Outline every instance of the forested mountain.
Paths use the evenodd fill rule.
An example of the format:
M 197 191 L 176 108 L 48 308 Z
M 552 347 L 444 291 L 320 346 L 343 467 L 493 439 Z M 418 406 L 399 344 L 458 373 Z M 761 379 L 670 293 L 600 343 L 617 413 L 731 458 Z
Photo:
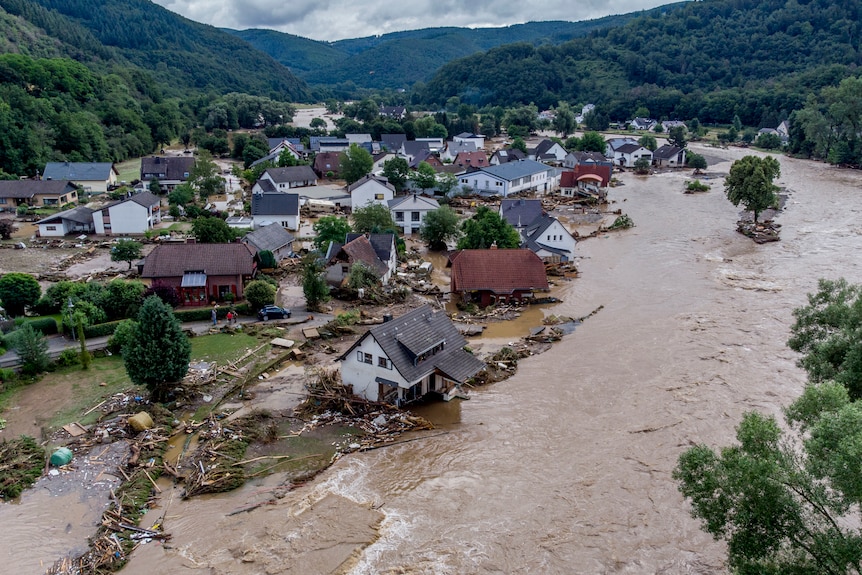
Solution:
M 589 35 L 557 46 L 508 45 L 446 64 L 413 99 L 424 104 L 439 104 L 456 95 L 463 102 L 480 106 L 534 103 L 542 109 L 562 101 L 595 104 L 612 119 L 628 119 L 636 107 L 645 106 L 655 118 L 698 118 L 704 122 L 729 122 L 736 113 L 745 125 L 775 125 L 792 110 L 801 108 L 809 94 L 855 73 L 862 60 L 859 47 L 862 30 L 862 0 L 706 0 L 669 6 L 667 10 L 642 15 L 620 27 L 593 31 Z
M 110 65 L 127 64 L 149 71 L 154 79 L 176 94 L 212 91 L 217 93 L 240 92 L 270 97 L 283 100 L 304 101 L 309 97 L 305 84 L 271 58 L 231 35 L 210 26 L 197 23 L 177 15 L 148 0 L 0 0 L 0 6 L 6 13 L 2 22 L 11 24 L 10 16 L 16 16 L 55 39 L 55 54 L 50 54 L 43 37 L 33 40 L 22 34 L 14 46 L 7 42 L 6 50 L 38 56 L 66 56 L 90 65 L 103 64 L 103 70 Z
M 329 85 L 348 83 L 364 88 L 410 88 L 414 83 L 429 80 L 438 69 L 449 61 L 513 42 L 525 42 L 534 45 L 556 45 L 598 29 L 620 26 L 642 13 L 638 12 L 579 22 L 564 22 L 560 21 L 534 22 L 497 28 L 476 28 L 443 27 L 390 33 L 382 35 L 326 43 L 268 30 L 227 30 L 279 61 L 310 84 Z M 661 12 L 668 7 L 661 7 L 648 12 Z

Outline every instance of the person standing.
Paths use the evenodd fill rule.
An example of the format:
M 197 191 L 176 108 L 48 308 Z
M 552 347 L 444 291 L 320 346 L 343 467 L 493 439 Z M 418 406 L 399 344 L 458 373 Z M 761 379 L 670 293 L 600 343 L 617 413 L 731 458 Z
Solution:
M 211 313 L 211 317 L 213 326 L 217 325 L 217 313 L 215 308 L 213 308 Z

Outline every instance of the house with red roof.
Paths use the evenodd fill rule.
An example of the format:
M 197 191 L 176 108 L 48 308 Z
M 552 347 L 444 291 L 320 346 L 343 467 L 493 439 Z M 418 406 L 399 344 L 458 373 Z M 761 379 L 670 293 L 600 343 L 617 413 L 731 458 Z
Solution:
M 215 244 L 199 243 L 187 243 L 183 244 L 164 244 L 156 246 L 145 259 L 140 271 L 141 278 L 152 286 L 160 285 L 175 288 L 182 305 L 191 306 L 202 306 L 214 301 L 240 300 L 244 298 L 243 290 L 244 280 L 252 278 L 256 270 L 254 259 L 255 250 L 244 243 Z
M 559 195 L 567 197 L 575 197 L 579 196 L 603 200 L 607 195 L 607 189 L 610 182 L 612 170 L 611 166 L 599 164 L 578 164 L 571 170 L 562 172 L 560 176 L 560 182 Z
M 500 303 L 524 303 L 535 297 L 536 292 L 546 292 L 550 289 L 542 259 L 530 249 L 491 249 L 460 250 L 450 256 L 451 273 L 450 290 L 452 294 L 457 294 L 464 303 L 472 302 L 483 307 Z

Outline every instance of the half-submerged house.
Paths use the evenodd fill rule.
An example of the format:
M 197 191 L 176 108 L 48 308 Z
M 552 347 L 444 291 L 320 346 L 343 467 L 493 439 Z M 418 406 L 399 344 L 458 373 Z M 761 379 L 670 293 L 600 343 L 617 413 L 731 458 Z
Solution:
M 431 393 L 440 394 L 444 400 L 452 399 L 459 390 L 459 386 L 484 368 L 486 364 L 463 349 L 468 343 L 443 311 L 434 311 L 430 305 L 425 305 L 406 314 L 373 327 L 340 357 L 342 382 L 346 385 L 351 385 L 355 394 L 372 401 L 378 401 L 400 405 L 413 401 Z
M 544 263 L 539 255 L 528 249 L 502 249 L 492 248 L 462 250 L 451 255 L 451 293 L 459 295 L 464 302 L 472 302 L 484 307 L 501 303 L 522 303 L 535 297 L 536 292 L 548 292 L 549 288 Z

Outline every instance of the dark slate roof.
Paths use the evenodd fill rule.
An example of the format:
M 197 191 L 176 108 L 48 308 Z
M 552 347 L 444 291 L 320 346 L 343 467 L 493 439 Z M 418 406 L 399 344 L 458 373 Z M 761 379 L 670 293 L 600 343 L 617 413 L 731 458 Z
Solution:
M 462 383 L 483 369 L 485 363 L 463 350 L 467 343 L 443 310 L 436 312 L 427 304 L 393 320 L 374 326 L 339 359 L 343 360 L 366 337 L 373 337 L 378 343 L 397 371 L 409 382 L 416 382 L 437 370 L 441 371 L 449 378 Z M 418 355 L 429 351 L 442 343 L 444 348 L 420 361 L 416 361 Z
M 280 193 L 273 182 L 268 179 L 260 179 L 255 183 L 256 187 L 259 187 L 262 192 L 267 193 Z
M 271 224 L 259 228 L 245 235 L 243 241 L 255 247 L 259 251 L 269 250 L 274 252 L 294 242 L 294 236 L 280 225 L 276 224 Z
M 0 197 L 4 198 L 21 199 L 29 199 L 36 195 L 57 196 L 61 196 L 77 189 L 75 185 L 68 181 L 54 180 L 2 180 L 0 183 Z
M 488 291 L 498 294 L 510 294 L 517 290 L 535 289 L 548 291 L 549 287 L 543 261 L 529 249 L 478 249 L 476 250 L 463 250 L 452 256 L 451 288 L 453 292 L 469 291 L 475 290 Z
M 195 243 L 193 244 L 167 244 L 157 245 L 145 259 L 141 277 L 152 278 L 182 277 L 187 271 L 201 271 L 209 275 L 250 275 L 253 271 L 253 255 L 251 249 L 244 243 L 216 244 Z
M 284 183 L 310 181 L 317 181 L 317 176 L 310 166 L 304 165 L 302 166 L 293 166 L 277 168 L 270 168 L 265 171 L 272 179 L 276 183 Z
M 556 144 L 553 140 L 547 139 L 543 139 L 534 149 L 534 155 L 538 156 L 546 154 Z
M 163 180 L 174 180 L 183 181 L 187 179 L 187 175 L 192 169 L 195 163 L 194 157 L 188 156 L 165 157 L 163 156 L 142 157 L 141 164 L 141 179 L 144 180 L 155 178 Z
M 395 248 L 395 234 L 389 233 L 370 233 L 366 235 L 379 259 L 384 262 L 388 262 Z M 345 243 L 349 243 L 358 237 L 364 234 L 352 233 L 347 233 Z
M 60 212 L 38 221 L 36 225 L 62 221 L 63 220 L 69 220 L 77 223 L 93 225 L 93 210 L 84 206 L 82 206 Z
M 501 164 L 514 161 L 526 159 L 526 155 L 520 149 L 514 148 L 505 149 L 499 150 L 494 153 L 498 160 Z
M 436 199 L 421 195 L 413 194 L 409 194 L 404 196 L 400 196 L 388 201 L 389 210 L 433 210 L 439 208 L 439 204 Z
M 301 139 L 299 138 L 267 138 L 267 143 L 270 150 L 272 150 L 280 145 L 284 142 L 289 142 L 298 152 L 302 146 Z
M 656 149 L 653 153 L 654 159 L 660 160 L 667 159 L 676 158 L 682 150 L 682 148 L 666 144 Z
M 405 155 L 411 156 L 415 156 L 424 150 L 425 151 L 430 151 L 430 147 L 428 141 L 405 141 L 403 145 Z
M 388 182 L 388 178 L 381 176 L 377 176 L 373 174 L 367 174 L 347 187 L 348 193 L 352 193 L 357 188 L 371 181 L 377 181 L 381 185 L 389 189 L 394 192 L 396 191 L 394 186 Z
M 403 143 L 407 140 L 406 134 L 380 134 L 380 143 L 391 151 L 398 151 L 401 147 Z
M 632 153 L 644 147 L 639 144 L 634 144 L 628 143 L 630 144 L 625 144 L 620 146 L 616 148 L 616 151 L 622 153 L 627 154 Z
M 125 201 L 131 201 L 140 205 L 148 208 L 151 206 L 160 204 L 160 198 L 148 191 L 144 191 L 133 195 Z
M 94 163 L 74 162 L 48 162 L 42 175 L 43 179 L 58 180 L 85 181 L 108 181 L 111 176 L 112 171 L 116 174 L 116 170 L 111 162 Z
M 542 200 L 534 199 L 516 198 L 518 199 L 503 199 L 499 210 L 501 217 L 514 227 L 526 227 L 543 214 Z
M 294 193 L 276 192 L 269 193 L 256 193 L 252 194 L 252 204 L 251 215 L 299 215 L 299 194 Z
M 276 151 L 268 154 L 251 163 L 249 167 L 254 167 L 258 165 L 262 164 L 266 162 L 270 162 L 275 163 L 281 155 L 281 151 Z
M 438 158 L 427 148 L 423 148 L 418 151 L 413 158 L 408 164 L 410 168 L 418 168 L 419 164 L 423 162 L 428 163 L 432 165 L 440 163 Z

